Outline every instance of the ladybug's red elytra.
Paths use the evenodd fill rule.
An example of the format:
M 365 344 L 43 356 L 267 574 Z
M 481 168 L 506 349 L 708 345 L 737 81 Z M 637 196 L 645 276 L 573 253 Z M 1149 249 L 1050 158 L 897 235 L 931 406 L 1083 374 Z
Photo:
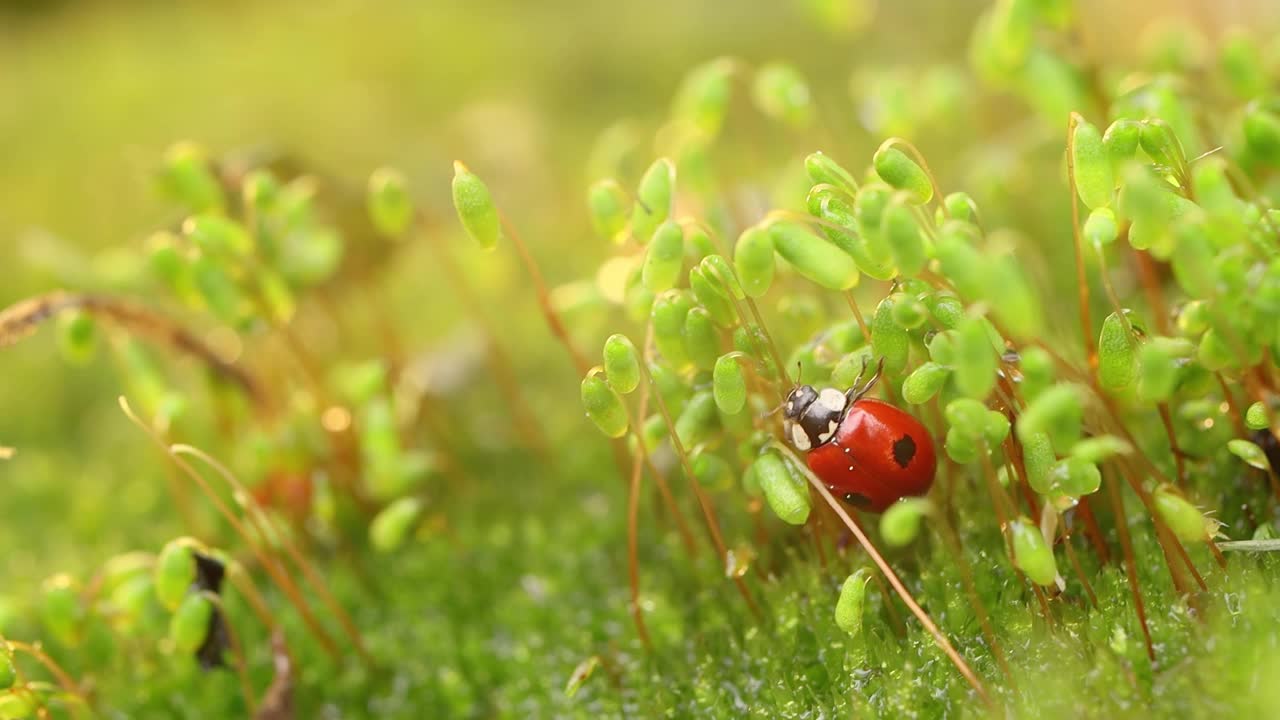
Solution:
M 807 465 L 831 491 L 855 507 L 874 512 L 882 512 L 902 497 L 925 495 L 931 487 L 936 471 L 936 455 L 933 441 L 926 428 L 910 414 L 888 403 L 864 397 L 880 376 L 879 367 L 874 377 L 859 388 L 862 373 L 853 388 L 843 391 L 830 387 L 816 390 L 810 385 L 799 385 L 788 394 L 784 405 L 784 430 L 788 441 L 798 450 L 807 452 Z

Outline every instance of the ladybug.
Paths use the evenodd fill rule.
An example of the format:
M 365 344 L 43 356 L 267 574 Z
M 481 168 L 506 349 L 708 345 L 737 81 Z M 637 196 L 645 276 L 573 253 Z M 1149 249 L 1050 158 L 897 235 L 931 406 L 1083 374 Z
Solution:
M 789 393 L 784 403 L 784 431 L 790 444 L 807 455 L 807 466 L 833 492 L 855 507 L 873 512 L 882 512 L 902 497 L 925 495 L 930 488 L 936 474 L 936 455 L 933 441 L 926 428 L 913 416 L 891 404 L 865 397 L 881 375 L 878 367 L 876 374 L 859 389 L 862 372 L 852 388 L 845 391 L 830 387 L 816 390 L 811 385 L 799 385 Z

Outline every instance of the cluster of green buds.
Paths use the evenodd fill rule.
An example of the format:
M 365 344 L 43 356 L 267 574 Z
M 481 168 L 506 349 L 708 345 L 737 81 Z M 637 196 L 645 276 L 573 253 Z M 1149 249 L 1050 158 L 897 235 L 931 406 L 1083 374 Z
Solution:
M 1128 484 L 1167 534 L 1184 543 L 1210 543 L 1220 527 L 1193 499 L 1213 505 L 1220 493 L 1189 482 L 1183 459 L 1233 454 L 1275 480 L 1274 357 L 1280 356 L 1280 258 L 1275 251 L 1280 215 L 1270 201 L 1280 144 L 1277 104 L 1255 77 L 1257 50 L 1235 37 L 1224 48 L 1219 80 L 1240 100 L 1222 131 L 1225 150 L 1211 153 L 1190 94 L 1166 76 L 1136 76 L 1092 95 L 1075 61 L 1061 57 L 1056 37 L 1076 21 L 1072 4 L 998 0 L 974 35 L 971 58 L 980 76 L 1022 96 L 1055 128 L 1065 128 L 1066 197 L 1084 207 L 1074 212 L 1084 357 L 1044 341 L 1069 317 L 1055 300 L 1050 312 L 1013 234 L 989 225 L 973 196 L 943 192 L 918 149 L 898 137 L 884 141 L 863 173 L 850 172 L 829 155 L 814 152 L 802 162 L 809 188 L 800 213 L 783 196 L 776 210 L 749 217 L 715 189 L 727 185 L 713 173 L 715 144 L 729 120 L 734 81 L 748 71 L 739 61 L 718 60 L 695 69 L 682 85 L 659 143 L 672 153 L 650 164 L 631 192 L 619 178 L 599 179 L 589 190 L 588 207 L 596 233 L 620 248 L 596 276 L 601 296 L 618 304 L 638 329 L 607 338 L 602 362 L 585 376 L 580 393 L 588 416 L 609 438 L 627 437 L 633 453 L 688 455 L 683 466 L 710 490 L 727 491 L 736 472 L 745 497 L 760 495 L 783 522 L 805 525 L 812 516 L 804 469 L 776 438 L 778 426 L 770 415 L 792 381 L 848 387 L 867 362 L 883 361 L 883 394 L 926 419 L 953 465 L 984 479 L 1002 521 L 1012 564 L 1034 585 L 1065 587 L 1055 556 L 1076 510 L 1110 482 Z M 790 67 L 769 64 L 753 75 L 750 96 L 761 115 L 801 130 L 819 117 L 804 79 Z M 911 544 L 926 519 L 938 519 L 930 500 L 907 498 L 883 515 L 880 536 L 889 545 Z M 1171 453 L 1152 457 L 1135 442 L 1135 420 L 1154 415 L 1164 418 Z M 1112 285 L 1109 267 L 1128 253 L 1144 268 L 1137 281 L 1149 292 L 1131 300 Z M 1084 118 L 1102 110 L 1109 120 L 1101 128 Z M 831 311 L 848 304 L 852 318 Z

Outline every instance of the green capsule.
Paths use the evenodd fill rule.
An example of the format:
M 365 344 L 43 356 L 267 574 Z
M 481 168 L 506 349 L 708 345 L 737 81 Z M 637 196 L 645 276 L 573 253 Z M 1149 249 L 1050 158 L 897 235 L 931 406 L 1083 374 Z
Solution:
M 1011 430 L 1011 424 L 1009 418 L 1003 413 L 997 410 L 989 410 L 985 416 L 982 433 L 988 447 L 999 447 L 1009 435 Z
M 1132 446 L 1127 442 L 1113 435 L 1102 435 L 1081 439 L 1071 450 L 1071 456 L 1096 465 L 1114 457 L 1132 452 Z
M 1111 313 L 1103 322 L 1098 343 L 1099 364 L 1098 369 L 1098 379 L 1103 388 L 1113 393 L 1121 392 L 1132 385 L 1137 374 L 1137 350 L 1135 340 L 1125 319 L 1117 313 Z
M 370 523 L 368 533 L 371 547 L 378 552 L 389 553 L 401 548 L 409 538 L 417 525 L 423 509 L 423 502 L 417 497 L 404 497 L 393 501 L 379 512 Z
M 1048 433 L 1037 432 L 1023 439 L 1019 434 L 1028 481 L 1033 490 L 1042 494 L 1048 494 L 1052 488 L 1052 480 L 1051 473 L 1056 463 L 1056 455 Z
M 925 268 L 928 258 L 924 237 L 910 208 L 902 203 L 894 202 L 884 209 L 881 219 L 881 234 L 889 246 L 899 273 L 908 277 L 917 275 Z
M 1103 136 L 1103 143 L 1114 173 L 1119 173 L 1134 157 L 1139 144 L 1139 138 L 1141 131 L 1141 123 L 1135 120 L 1122 118 L 1114 122 L 1108 127 Z
M 837 291 L 849 289 L 857 285 L 860 271 L 852 258 L 830 243 L 809 232 L 802 224 L 791 222 L 775 222 L 770 225 L 768 230 L 777 253 L 789 262 L 804 277 L 828 289 Z
M 810 181 L 815 185 L 828 184 L 844 192 L 851 198 L 857 195 L 857 184 L 851 174 L 828 156 L 819 151 L 811 154 L 805 158 L 805 168 Z
M 653 234 L 652 240 L 647 247 L 642 270 L 642 280 L 645 286 L 654 293 L 660 293 L 674 287 L 682 269 L 684 253 L 684 232 L 680 225 L 669 220 L 662 223 Z
M 695 453 L 691 459 L 691 466 L 695 477 L 699 484 L 710 490 L 721 492 L 729 490 L 733 485 L 733 473 L 728 463 L 718 455 L 712 452 L 703 450 Z
M 656 298 L 652 307 L 651 319 L 655 345 L 664 358 L 675 368 L 683 368 L 691 361 L 685 344 L 685 321 L 694 304 L 686 291 L 669 291 Z
M 607 382 L 617 393 L 628 394 L 637 388 L 641 379 L 639 353 L 630 339 L 623 334 L 615 334 L 607 338 L 603 350 L 603 361 Z
M 1038 433 L 1044 432 L 1049 434 L 1055 446 L 1062 447 L 1070 447 L 1079 439 L 1083 410 L 1080 390 L 1074 384 L 1062 383 L 1049 388 L 1028 403 L 1017 423 L 1018 438 L 1024 443 L 1031 437 Z
M 1073 497 L 1079 497 L 1094 493 L 1101 487 L 1101 473 L 1095 464 L 1081 457 L 1073 455 L 1057 462 L 1050 471 L 1050 485 L 1060 494 Z
M 1179 171 L 1186 166 L 1186 159 L 1182 146 L 1172 128 L 1169 124 L 1158 118 L 1151 118 L 1142 122 L 1139 134 L 1139 143 L 1142 148 L 1155 162 L 1171 171 Z
M 241 185 L 241 193 L 242 201 L 245 207 L 259 213 L 269 212 L 279 200 L 281 195 L 281 187 L 277 178 L 268 170 L 259 168 L 250 171 L 245 175 Z
M 1210 539 L 1209 522 L 1200 510 L 1185 498 L 1174 488 L 1167 484 L 1161 484 L 1152 494 L 1152 503 L 1156 512 L 1160 518 L 1180 541 L 1189 543 L 1204 542 Z
M 213 214 L 191 216 L 185 220 L 182 229 L 189 241 L 203 253 L 215 256 L 246 256 L 253 251 L 253 242 L 249 234 L 241 224 L 224 216 Z
M 1115 215 L 1112 209 L 1108 207 L 1100 207 L 1090 212 L 1082 231 L 1084 239 L 1089 242 L 1097 248 L 1101 248 L 1110 245 L 1118 236 L 1119 229 Z
M 935 253 L 944 275 L 952 281 L 961 296 L 971 301 L 985 297 L 989 287 L 987 269 L 989 261 L 973 244 L 980 236 L 976 227 L 960 221 L 949 221 L 940 228 L 935 244 Z
M 61 314 L 58 319 L 58 344 L 63 357 L 71 363 L 82 365 L 87 363 L 93 358 L 97 344 L 97 324 L 93 316 L 86 312 L 77 310 Z
M 870 572 L 865 568 L 860 568 L 852 574 L 843 582 L 835 609 L 835 621 L 838 628 L 855 637 L 861 634 L 863 623 L 863 612 L 866 594 L 866 586 L 870 579 Z
M 927 341 L 926 346 L 933 361 L 948 368 L 955 362 L 955 331 L 944 331 L 936 333 Z
M 163 548 L 157 558 L 154 571 L 154 584 L 157 598 L 162 606 L 170 610 L 176 609 L 196 579 L 196 565 L 192 541 L 188 538 L 180 538 L 169 542 Z
M 949 457 L 955 462 L 963 465 L 973 462 L 979 458 L 979 446 L 975 437 L 952 425 L 948 430 L 945 437 L 944 447 Z
M 732 81 L 737 65 L 733 58 L 721 57 L 695 67 L 685 77 L 677 91 L 673 105 L 673 116 L 687 121 L 701 132 L 709 136 L 715 136 L 721 130 L 732 96 Z
M 387 237 L 396 238 L 403 236 L 412 221 L 414 210 L 413 203 L 408 191 L 406 178 L 399 171 L 392 168 L 384 167 L 374 171 L 369 178 L 366 199 L 368 213 L 376 230 Z
M 727 294 L 716 281 L 708 279 L 704 266 L 700 265 L 691 269 L 689 273 L 689 285 L 697 302 L 703 306 L 717 325 L 724 328 L 731 328 L 737 324 L 737 314 L 732 303 Z
M 177 652 L 187 655 L 194 654 L 204 643 L 207 637 L 215 609 L 212 601 L 202 593 L 192 593 L 184 598 L 171 617 L 168 637 Z
M 1038 347 L 1031 347 L 1022 350 L 1019 360 L 1019 367 L 1022 377 L 1022 393 L 1029 399 L 1033 399 L 1054 383 L 1055 376 L 1053 359 L 1045 349 Z
M 170 232 L 157 232 L 148 238 L 147 243 L 149 268 L 162 282 L 182 300 L 189 301 L 196 295 L 191 274 L 191 266 L 186 253 L 179 248 L 179 240 Z
M 1112 200 L 1115 184 L 1111 163 L 1102 136 L 1097 127 L 1081 118 L 1076 124 L 1073 135 L 1072 152 L 1076 188 L 1082 202 L 1091 209 L 1109 206 Z
M 1234 439 L 1227 442 L 1227 449 L 1234 455 L 1252 467 L 1266 471 L 1271 469 L 1269 461 L 1264 450 L 1258 445 L 1247 440 L 1239 439 Z
M 699 370 L 711 370 L 715 364 L 720 351 L 719 337 L 716 328 L 708 311 L 702 307 L 694 307 L 686 314 L 684 329 L 684 344 L 690 358 Z
M 1237 359 L 1231 348 L 1222 338 L 1215 328 L 1210 327 L 1201 337 L 1197 353 L 1197 358 L 1204 367 L 1211 371 L 1220 371 L 1237 364 Z
M 676 177 L 676 168 L 670 159 L 664 157 L 657 160 L 648 168 L 641 178 L 636 193 L 636 201 L 631 218 L 631 235 L 638 243 L 647 243 L 658 227 L 670 217 L 674 198 Z
M 584 379 L 581 385 L 581 399 L 588 416 L 605 435 L 612 438 L 621 438 L 628 430 L 628 415 L 621 398 L 599 375 L 591 374 Z
M 677 437 L 685 448 L 691 448 L 707 441 L 719 428 L 719 417 L 712 390 L 701 390 L 693 393 L 683 410 L 675 420 L 675 431 Z
M 950 372 L 947 368 L 935 362 L 926 362 L 921 365 L 904 380 L 902 387 L 902 395 L 904 400 L 911 404 L 923 404 L 936 395 L 945 383 Z
M 756 480 L 765 496 L 767 503 L 777 516 L 785 522 L 794 525 L 803 525 L 807 520 L 810 510 L 810 500 L 804 482 L 796 477 L 780 455 L 772 450 L 761 455 L 752 466 Z
M 980 316 L 968 316 L 961 321 L 955 335 L 954 373 L 956 388 L 968 398 L 985 399 L 995 385 L 998 358 L 987 331 L 986 321 Z
M 919 298 L 903 294 L 896 301 L 893 308 L 893 320 L 901 327 L 908 330 L 915 330 L 920 328 L 928 321 L 930 316 L 928 307 Z
M 877 175 L 885 182 L 895 188 L 906 192 L 909 199 L 913 204 L 920 205 L 928 203 L 933 198 L 933 188 L 928 176 L 920 166 L 903 152 L 892 146 L 892 141 L 885 141 L 873 156 L 873 164 Z
M 79 644 L 83 634 L 86 610 L 82 601 L 78 584 L 69 575 L 61 574 L 48 579 L 43 583 L 39 611 L 40 617 L 46 631 L 61 644 L 68 646 L 75 646 Z
M 753 323 L 748 323 L 738 327 L 733 334 L 733 343 L 736 350 L 754 358 L 758 361 L 760 370 L 763 376 L 769 379 L 776 379 L 780 377 L 780 371 L 768 349 L 768 340 L 759 326 Z
M 752 95 L 757 108 L 767 117 L 799 129 L 808 126 L 812 120 L 813 110 L 809 87 L 802 75 L 794 67 L 781 63 L 771 63 L 763 66 L 757 71 L 752 88 Z
M 468 235 L 484 249 L 489 250 L 495 248 L 502 235 L 501 223 L 497 207 L 493 200 L 488 187 L 478 176 L 469 171 L 463 163 L 455 160 L 454 167 L 455 174 L 452 181 L 452 192 L 453 202 L 459 219 Z
M 772 233 L 759 226 L 753 226 L 744 231 L 739 238 L 734 251 L 734 265 L 745 294 L 752 298 L 761 298 L 769 289 L 773 280 L 776 264 L 774 243 Z
M 903 547 L 912 543 L 919 534 L 922 518 L 932 511 L 932 505 L 928 500 L 916 497 L 907 497 L 899 500 L 885 510 L 880 519 L 880 532 L 885 543 L 891 547 Z
M 1248 428 L 1254 430 L 1260 430 L 1268 428 L 1269 424 L 1265 405 L 1261 400 L 1252 404 L 1247 408 L 1245 416 L 1245 423 Z
M 745 298 L 745 293 L 735 273 L 732 265 L 722 256 L 718 254 L 708 254 L 702 259 L 700 266 L 704 277 L 718 288 L 723 290 L 734 299 L 741 300 Z
M 1032 582 L 1042 586 L 1049 586 L 1055 584 L 1058 574 L 1056 563 L 1052 550 L 1039 529 L 1026 518 L 1022 517 L 1011 522 L 1009 528 L 1013 549 L 1013 562 Z
M 880 225 L 884 205 L 890 196 L 890 189 L 879 183 L 864 185 L 853 201 L 830 184 L 813 186 L 805 200 L 810 214 L 822 220 L 821 231 L 835 246 L 851 257 L 861 271 L 878 279 L 891 279 L 895 274 L 891 248 L 882 236 Z
M 202 255 L 192 263 L 192 276 L 194 284 L 201 297 L 210 310 L 221 320 L 229 324 L 238 324 L 248 306 L 247 300 L 242 294 L 234 279 L 227 272 L 221 263 L 211 257 Z
M 1246 145 L 1252 154 L 1267 161 L 1274 161 L 1280 158 L 1280 114 L 1275 107 L 1269 107 L 1258 101 L 1254 101 L 1246 107 L 1243 122 L 1243 133 Z
M 871 322 L 871 346 L 873 354 L 884 359 L 884 371 L 894 376 L 903 371 L 907 364 L 910 346 L 910 338 L 907 331 L 893 321 L 893 311 L 896 298 L 891 295 L 881 301 L 877 307 Z
M 966 316 L 964 307 L 960 300 L 951 295 L 933 294 L 926 298 L 926 302 L 929 306 L 931 313 L 940 326 L 952 331 L 958 327 L 962 319 Z
M 588 208 L 593 229 L 601 238 L 619 244 L 625 240 L 625 232 L 628 221 L 627 211 L 629 200 L 625 191 L 616 180 L 609 178 L 592 183 L 588 191 Z
M 943 201 L 943 207 L 947 218 L 972 223 L 978 222 L 978 210 L 975 202 L 970 195 L 964 192 L 954 192 L 947 195 Z
M 713 393 L 715 401 L 721 412 L 731 415 L 736 415 L 742 412 L 746 404 L 747 396 L 747 390 L 745 377 L 739 361 L 740 356 L 730 353 L 717 358 L 713 372 Z
M 194 143 L 180 142 L 167 149 L 164 155 L 160 172 L 160 185 L 168 196 L 194 212 L 219 211 L 223 209 L 225 200 L 221 185 L 214 172 L 204 149 Z
M 958 398 L 948 403 L 944 410 L 944 415 L 949 426 L 975 440 L 982 437 L 987 420 L 988 409 L 984 403 L 979 400 L 970 398 Z
M 1138 394 L 1142 399 L 1153 402 L 1162 402 L 1167 400 L 1173 395 L 1178 383 L 1182 361 L 1195 351 L 1195 346 L 1183 339 L 1184 348 L 1173 343 L 1173 338 L 1153 338 L 1142 344 L 1138 353 L 1139 363 Z

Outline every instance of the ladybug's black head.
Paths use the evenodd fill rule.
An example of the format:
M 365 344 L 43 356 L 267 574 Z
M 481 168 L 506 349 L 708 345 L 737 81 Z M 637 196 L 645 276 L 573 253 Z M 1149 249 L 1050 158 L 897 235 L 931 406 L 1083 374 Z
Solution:
M 789 393 L 783 406 L 784 416 L 784 431 L 787 439 L 797 450 L 808 451 L 830 441 L 843 418 L 848 405 L 848 396 L 836 388 L 824 388 L 819 392 L 809 385 L 799 385 Z

